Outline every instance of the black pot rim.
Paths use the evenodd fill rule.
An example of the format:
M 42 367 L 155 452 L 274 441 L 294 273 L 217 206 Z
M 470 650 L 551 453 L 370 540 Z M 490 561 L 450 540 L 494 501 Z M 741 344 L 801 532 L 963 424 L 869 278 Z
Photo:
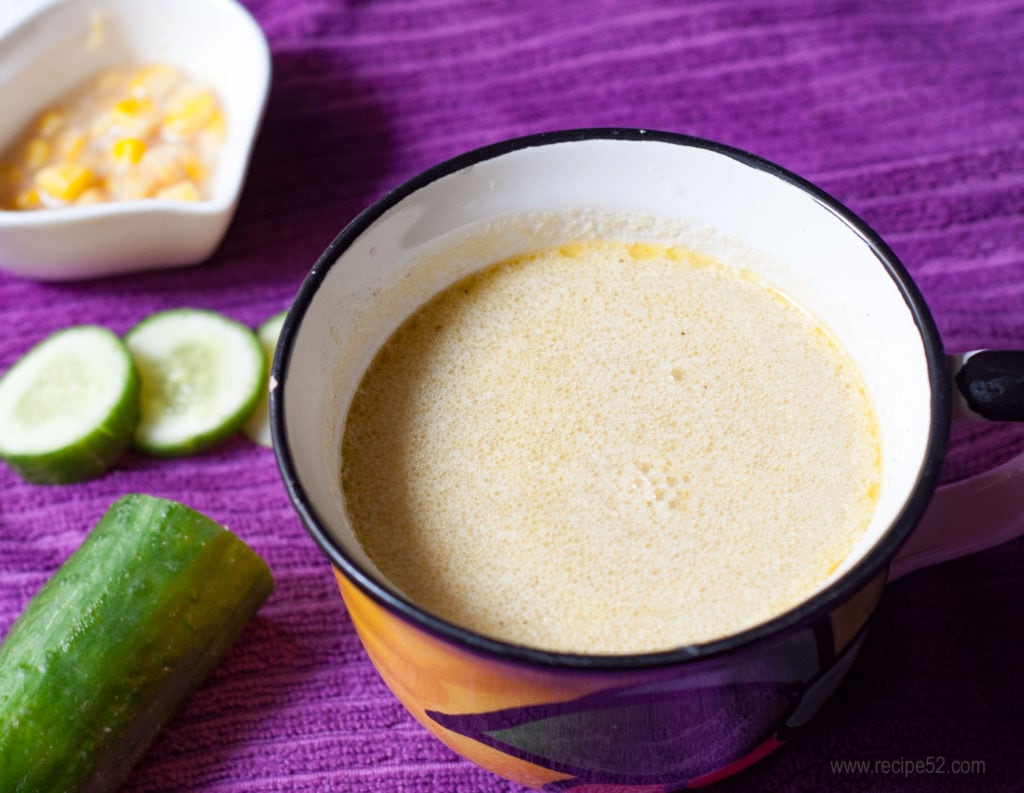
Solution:
M 271 370 L 277 386 L 270 394 L 270 420 L 276 458 L 288 494 L 303 524 L 326 557 L 367 596 L 392 613 L 426 632 L 477 654 L 544 667 L 596 671 L 645 670 L 720 657 L 786 635 L 831 612 L 882 573 L 923 515 L 936 486 L 948 439 L 951 411 L 950 375 L 938 329 L 920 291 L 899 259 L 874 230 L 847 207 L 818 187 L 782 167 L 740 149 L 705 139 L 677 133 L 630 128 L 586 128 L 547 132 L 513 138 L 471 150 L 425 170 L 382 196 L 351 221 L 322 253 L 301 286 L 284 323 Z M 913 488 L 899 515 L 876 545 L 846 574 L 796 607 L 761 624 L 712 641 L 655 652 L 621 655 L 595 655 L 555 652 L 515 644 L 480 635 L 431 614 L 388 589 L 340 547 L 310 503 L 291 456 L 284 419 L 285 394 L 292 344 L 312 300 L 331 267 L 351 244 L 384 213 L 411 194 L 441 178 L 475 164 L 527 148 L 584 141 L 601 140 L 665 143 L 703 149 L 731 158 L 800 188 L 849 227 L 878 257 L 906 303 L 922 336 L 931 387 L 931 416 L 927 450 Z

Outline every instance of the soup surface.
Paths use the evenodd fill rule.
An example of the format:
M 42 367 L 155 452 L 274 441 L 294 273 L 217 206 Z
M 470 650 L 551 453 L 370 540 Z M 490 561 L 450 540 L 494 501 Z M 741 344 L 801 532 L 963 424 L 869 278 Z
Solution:
M 822 325 L 786 297 L 746 274 L 681 249 L 609 241 L 576 243 L 494 264 L 451 287 L 416 311 L 382 347 L 360 384 L 346 420 L 340 474 L 349 517 L 368 556 L 397 589 L 428 611 L 490 637 L 553 651 L 601 654 L 648 652 L 712 640 L 756 625 L 791 608 L 819 589 L 868 527 L 880 486 L 880 445 L 874 412 L 857 369 Z

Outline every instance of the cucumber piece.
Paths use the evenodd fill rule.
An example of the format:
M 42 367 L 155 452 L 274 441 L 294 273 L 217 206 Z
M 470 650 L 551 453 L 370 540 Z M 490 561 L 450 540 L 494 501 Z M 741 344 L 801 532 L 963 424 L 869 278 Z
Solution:
M 264 352 L 265 362 L 264 385 L 259 402 L 243 428 L 247 436 L 256 443 L 269 448 L 273 446 L 269 423 L 268 404 L 270 369 L 279 336 L 288 312 L 285 310 L 269 318 L 257 329 L 256 334 Z
M 135 446 L 142 451 L 159 456 L 177 456 L 197 453 L 214 445 L 240 428 L 257 404 L 264 381 L 264 357 L 259 341 L 248 327 L 213 311 L 185 308 L 158 312 L 146 318 L 127 333 L 125 341 L 141 376 L 141 416 L 134 435 Z
M 226 652 L 273 589 L 273 579 L 264 561 L 227 529 L 180 503 L 143 495 L 127 495 L 113 504 L 81 545 L 29 603 L 0 646 L 0 789 L 6 793 L 100 793 L 118 788 L 167 721 Z
M 127 349 L 119 337 L 103 327 L 82 324 L 56 332 L 33 347 L 0 378 L 0 455 L 21 478 L 40 484 L 65 484 L 95 478 L 108 470 L 129 445 L 139 417 L 139 378 Z

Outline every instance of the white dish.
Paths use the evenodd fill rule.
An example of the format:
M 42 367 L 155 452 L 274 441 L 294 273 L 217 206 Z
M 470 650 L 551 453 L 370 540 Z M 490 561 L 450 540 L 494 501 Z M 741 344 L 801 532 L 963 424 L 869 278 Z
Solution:
M 234 0 L 53 0 L 20 19 L 0 36 L 0 90 L 6 109 L 0 117 L 0 150 L 4 149 L 32 117 L 93 74 L 105 68 L 126 63 L 166 63 L 178 67 L 217 92 L 227 117 L 227 133 L 210 186 L 210 199 L 192 203 L 150 199 L 29 211 L 0 211 L 0 268 L 24 277 L 41 280 L 69 280 L 198 263 L 207 259 L 222 239 L 235 211 L 266 103 L 271 77 L 271 59 L 265 35 L 249 13 Z

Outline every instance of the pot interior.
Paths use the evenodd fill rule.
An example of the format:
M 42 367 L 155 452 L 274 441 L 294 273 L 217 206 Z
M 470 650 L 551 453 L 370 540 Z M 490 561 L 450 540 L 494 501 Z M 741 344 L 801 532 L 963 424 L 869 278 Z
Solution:
M 422 303 L 453 282 L 499 259 L 571 241 L 608 238 L 678 245 L 712 256 L 728 266 L 749 271 L 791 297 L 825 324 L 858 364 L 877 413 L 882 445 L 882 485 L 874 519 L 861 542 L 822 588 L 841 576 L 875 547 L 898 519 L 916 485 L 928 453 L 933 404 L 929 357 L 914 309 L 904 293 L 902 268 L 859 223 L 828 199 L 768 165 L 707 144 L 644 138 L 642 133 L 632 139 L 599 138 L 514 146 L 436 168 L 382 200 L 346 229 L 320 261 L 300 295 L 282 341 L 288 352 L 281 376 L 283 442 L 309 509 L 325 530 L 326 539 L 343 558 L 388 587 L 356 541 L 347 520 L 339 480 L 341 438 L 348 406 L 362 375 L 382 343 Z

